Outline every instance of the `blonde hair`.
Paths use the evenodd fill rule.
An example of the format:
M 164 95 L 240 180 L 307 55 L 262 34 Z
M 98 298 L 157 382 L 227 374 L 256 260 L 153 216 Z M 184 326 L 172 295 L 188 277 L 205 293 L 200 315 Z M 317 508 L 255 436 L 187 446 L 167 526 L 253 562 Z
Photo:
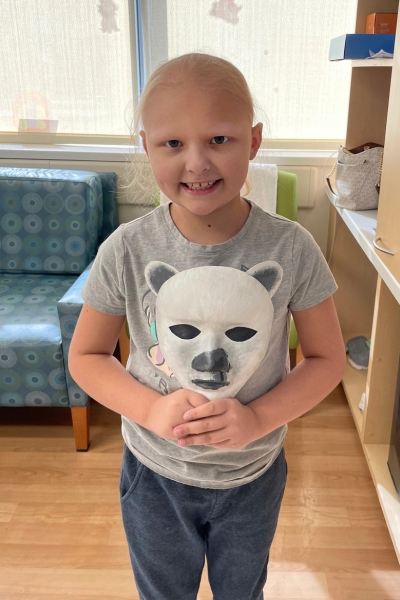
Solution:
M 201 84 L 202 89 L 224 91 L 228 91 L 231 96 L 248 114 L 252 126 L 257 122 L 257 113 L 261 112 L 251 93 L 245 78 L 239 69 L 227 60 L 210 54 L 196 52 L 179 56 L 170 60 L 162 62 L 149 78 L 141 96 L 133 117 L 131 133 L 137 145 L 138 136 L 141 129 L 145 129 L 144 124 L 146 109 L 153 97 L 159 90 L 168 89 L 176 89 L 180 83 L 194 82 Z M 130 163 L 131 183 L 125 187 L 139 186 L 142 192 L 142 202 L 135 202 L 135 204 L 150 204 L 157 205 L 157 195 L 159 191 L 152 175 L 147 156 L 144 161 L 138 162 L 134 156 Z M 250 188 L 249 183 L 246 179 L 246 187 Z M 247 189 L 246 194 L 251 190 Z

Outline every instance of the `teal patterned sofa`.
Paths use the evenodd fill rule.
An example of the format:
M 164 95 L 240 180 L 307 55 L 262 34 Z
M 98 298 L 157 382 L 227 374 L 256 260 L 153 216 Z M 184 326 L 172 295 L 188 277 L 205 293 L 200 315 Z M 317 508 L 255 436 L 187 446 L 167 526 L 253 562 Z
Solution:
M 87 450 L 89 446 L 89 397 L 73 380 L 68 369 L 68 351 L 72 336 L 83 302 L 80 294 L 99 245 L 118 226 L 115 174 L 72 170 L 9 168 L 0 168 L 0 406 L 12 407 L 27 406 L 55 406 L 71 408 L 76 450 Z

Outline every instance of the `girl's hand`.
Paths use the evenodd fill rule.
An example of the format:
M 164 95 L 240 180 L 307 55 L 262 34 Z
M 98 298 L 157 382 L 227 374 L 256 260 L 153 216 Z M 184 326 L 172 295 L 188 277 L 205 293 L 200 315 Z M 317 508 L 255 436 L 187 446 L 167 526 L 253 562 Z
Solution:
M 262 436 L 256 416 L 249 405 L 243 405 L 234 398 L 216 400 L 189 410 L 184 416 L 185 420 L 191 421 L 179 425 L 172 431 L 178 439 L 179 446 L 204 445 L 225 449 L 239 449 Z
M 144 426 L 163 438 L 176 440 L 176 436 L 173 433 L 173 429 L 183 421 L 183 414 L 190 409 L 209 403 L 208 399 L 200 393 L 184 389 L 182 389 L 165 396 L 160 396 L 151 406 Z

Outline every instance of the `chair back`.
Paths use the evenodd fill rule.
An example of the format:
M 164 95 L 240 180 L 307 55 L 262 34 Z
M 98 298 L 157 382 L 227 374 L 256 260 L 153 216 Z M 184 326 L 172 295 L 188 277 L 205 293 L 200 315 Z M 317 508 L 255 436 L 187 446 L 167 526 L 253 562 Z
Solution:
M 294 174 L 284 171 L 278 170 L 277 191 L 277 200 L 276 213 L 284 217 L 293 221 L 297 221 L 298 211 L 298 201 L 297 178 Z
M 69 170 L 13 168 L 0 168 L 0 235 L 1 239 L 0 272 L 7 273 L 66 274 L 80 274 L 93 259 L 98 247 L 99 235 L 103 235 L 103 205 L 102 184 L 100 176 L 94 172 Z

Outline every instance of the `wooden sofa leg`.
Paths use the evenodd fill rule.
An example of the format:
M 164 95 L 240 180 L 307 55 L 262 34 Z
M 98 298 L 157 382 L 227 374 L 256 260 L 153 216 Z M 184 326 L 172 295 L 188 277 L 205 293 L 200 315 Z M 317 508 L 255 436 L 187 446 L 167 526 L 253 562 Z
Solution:
M 72 420 L 75 440 L 76 450 L 79 451 L 86 451 L 89 449 L 90 439 L 90 403 L 86 407 L 71 407 Z

